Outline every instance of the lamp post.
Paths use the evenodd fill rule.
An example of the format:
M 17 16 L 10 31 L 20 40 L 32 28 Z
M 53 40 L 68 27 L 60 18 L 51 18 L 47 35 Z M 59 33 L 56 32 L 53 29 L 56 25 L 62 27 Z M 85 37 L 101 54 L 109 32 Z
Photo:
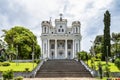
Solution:
M 18 56 L 18 45 L 16 45 L 16 66 L 18 66 L 19 65 L 17 60 Z
M 107 51 L 105 52 L 107 53 L 106 58 L 106 64 L 108 64 L 108 46 L 106 46 Z
M 95 43 L 93 41 L 89 41 L 93 44 L 92 48 L 92 52 L 93 58 L 95 57 L 95 53 L 94 49 Z M 93 64 L 95 69 L 95 62 Z
M 32 55 L 33 67 L 34 69 L 34 42 L 33 44 L 33 48 Z
M 96 44 L 92 41 L 89 41 L 93 44 L 92 49 L 92 55 L 95 56 L 94 45 Z

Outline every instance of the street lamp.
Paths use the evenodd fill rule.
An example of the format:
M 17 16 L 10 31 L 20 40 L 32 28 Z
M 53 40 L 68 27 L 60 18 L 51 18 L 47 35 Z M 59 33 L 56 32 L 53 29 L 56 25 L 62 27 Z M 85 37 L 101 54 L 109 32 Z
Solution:
M 94 45 L 91 47 L 92 51 L 92 55 L 95 56 L 95 52 L 94 49 L 95 43 L 93 41 L 89 41 Z
M 107 51 L 105 52 L 107 53 L 106 60 L 106 64 L 108 64 L 108 46 L 106 46 Z
M 34 42 L 33 44 L 33 48 L 32 55 L 33 67 L 34 69 Z
M 93 57 L 95 57 L 95 53 L 94 49 L 95 43 L 93 41 L 89 41 L 94 45 L 90 48 L 92 48 L 92 53 Z M 93 63 L 94 65 L 94 69 L 95 67 L 95 62 Z
M 17 60 L 18 56 L 18 45 L 16 45 L 16 66 L 19 65 Z

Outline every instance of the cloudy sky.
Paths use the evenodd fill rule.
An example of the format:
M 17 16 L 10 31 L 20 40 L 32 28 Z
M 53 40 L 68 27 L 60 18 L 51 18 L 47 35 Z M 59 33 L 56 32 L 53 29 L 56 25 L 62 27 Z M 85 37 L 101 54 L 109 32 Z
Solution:
M 111 33 L 114 32 L 120 32 L 120 0 L 0 0 L 0 35 L 2 35 L 3 34 L 1 30 L 3 29 L 7 29 L 7 30 L 17 25 L 21 26 L 25 26 L 25 27 L 30 29 L 37 37 L 38 39 L 38 43 L 41 44 L 40 36 L 41 32 L 41 21 L 45 20 L 49 20 L 51 16 L 52 18 L 53 24 L 54 26 L 54 20 L 57 18 L 59 18 L 59 14 L 62 13 L 63 13 L 63 17 L 68 19 L 68 26 L 71 26 L 71 22 L 77 20 L 79 20 L 81 23 L 81 29 L 82 39 L 81 46 L 82 50 L 89 51 L 90 47 L 93 44 L 89 42 L 94 40 L 96 36 L 96 35 L 100 35 L 103 34 L 103 30 L 104 26 L 103 21 L 104 16 L 104 12 L 107 10 L 109 10 L 111 14 Z

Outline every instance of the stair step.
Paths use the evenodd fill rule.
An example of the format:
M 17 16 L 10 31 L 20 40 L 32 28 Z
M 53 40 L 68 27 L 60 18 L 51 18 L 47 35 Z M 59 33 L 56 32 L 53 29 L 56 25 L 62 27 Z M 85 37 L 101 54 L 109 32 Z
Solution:
M 42 77 L 92 77 L 89 71 L 87 71 L 83 65 L 81 63 L 74 60 L 49 60 L 47 61 L 41 66 L 40 71 L 39 69 L 36 75 L 36 77 L 39 77 L 37 78 Z

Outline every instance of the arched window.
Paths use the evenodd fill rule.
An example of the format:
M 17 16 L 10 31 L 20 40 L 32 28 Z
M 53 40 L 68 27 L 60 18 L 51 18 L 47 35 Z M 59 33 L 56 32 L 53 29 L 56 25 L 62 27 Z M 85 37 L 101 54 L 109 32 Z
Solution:
M 64 29 L 62 29 L 62 32 L 64 32 Z
M 58 29 L 58 32 L 60 32 L 60 29 Z
M 78 33 L 78 30 L 76 26 L 76 33 Z
M 44 29 L 46 34 L 46 27 Z

